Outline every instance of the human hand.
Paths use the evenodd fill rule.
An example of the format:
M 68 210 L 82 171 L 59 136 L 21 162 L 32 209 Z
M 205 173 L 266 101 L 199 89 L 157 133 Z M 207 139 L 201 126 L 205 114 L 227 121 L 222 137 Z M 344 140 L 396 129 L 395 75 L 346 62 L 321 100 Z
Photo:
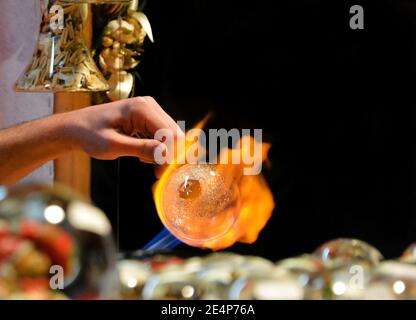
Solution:
M 162 142 L 154 139 L 153 138 L 157 130 L 162 129 L 166 129 L 171 130 L 174 137 L 181 136 L 183 133 L 176 123 L 160 106 L 152 97 L 137 97 L 135 98 L 127 99 L 101 105 L 98 105 L 63 114 L 65 118 L 65 133 L 71 137 L 74 147 L 84 151 L 92 157 L 105 160 L 109 160 L 124 156 L 131 156 L 138 157 L 142 162 L 149 163 L 155 163 L 154 154 L 157 148 L 161 148 L 163 152 L 169 152 L 169 147 Z M 135 134 L 143 138 L 139 139 L 131 136 Z

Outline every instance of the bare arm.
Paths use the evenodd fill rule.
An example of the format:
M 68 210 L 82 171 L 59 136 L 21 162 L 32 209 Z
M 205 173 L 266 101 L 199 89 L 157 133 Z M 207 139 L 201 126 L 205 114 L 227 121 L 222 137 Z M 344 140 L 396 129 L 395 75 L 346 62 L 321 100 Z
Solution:
M 156 130 L 164 128 L 171 129 L 175 135 L 181 131 L 172 118 L 165 113 L 155 100 L 149 97 L 139 97 L 91 107 L 67 113 L 55 115 L 22 124 L 8 129 L 0 130 L 0 184 L 7 185 L 12 184 L 44 163 L 74 150 L 83 150 L 94 158 L 110 160 L 123 156 L 137 156 L 141 161 L 150 163 L 154 162 L 153 156 L 155 148 L 166 148 L 162 142 L 152 139 L 139 139 L 131 137 L 131 133 L 138 133 L 147 137 L 153 137 Z

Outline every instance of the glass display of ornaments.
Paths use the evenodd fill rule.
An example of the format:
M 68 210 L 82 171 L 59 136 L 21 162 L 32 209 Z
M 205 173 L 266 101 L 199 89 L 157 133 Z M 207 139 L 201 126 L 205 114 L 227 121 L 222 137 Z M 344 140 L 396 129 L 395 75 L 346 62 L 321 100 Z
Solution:
M 378 256 L 376 249 L 367 243 L 354 239 L 336 239 L 326 243 L 315 252 L 281 260 L 274 263 L 262 257 L 240 255 L 232 252 L 217 252 L 202 256 L 194 256 L 187 254 L 188 258 L 176 256 L 174 251 L 151 251 L 143 255 L 130 255 L 118 262 L 118 269 L 121 285 L 121 299 L 172 299 L 187 300 L 202 299 L 206 300 L 215 299 L 223 300 L 234 299 L 302 299 L 315 300 L 348 299 L 416 299 L 416 269 L 414 263 L 401 261 L 403 257 L 408 257 L 412 247 L 405 251 L 402 257 L 396 260 L 382 261 L 373 264 L 363 257 Z M 335 264 L 327 264 L 319 258 L 320 249 L 334 249 L 343 258 Z M 361 268 L 362 274 L 357 273 L 357 266 Z M 334 251 L 332 257 L 336 258 Z M 350 273 L 352 266 L 354 271 Z

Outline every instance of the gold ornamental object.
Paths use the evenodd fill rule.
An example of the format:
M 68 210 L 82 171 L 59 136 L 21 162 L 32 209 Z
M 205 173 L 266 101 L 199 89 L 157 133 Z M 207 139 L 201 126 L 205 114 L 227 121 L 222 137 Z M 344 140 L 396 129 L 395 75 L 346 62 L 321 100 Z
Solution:
M 124 0 L 115 1 L 97 0 L 37 0 L 41 18 L 40 28 L 36 46 L 31 62 L 17 81 L 14 87 L 15 91 L 32 92 L 82 92 L 105 91 L 109 89 L 109 85 L 96 65 L 84 39 L 86 24 L 91 15 L 90 3 L 125 3 L 130 1 Z
M 143 12 L 138 11 L 138 1 L 132 1 L 127 11 L 117 19 L 111 20 L 104 29 L 101 41 L 101 47 L 98 55 L 99 65 L 101 70 L 108 81 L 110 88 L 107 92 L 107 96 L 110 100 L 114 101 L 127 98 L 131 95 L 134 87 L 135 78 L 132 71 L 138 66 L 140 62 L 139 58 L 143 52 L 143 46 L 146 36 L 153 42 L 153 36 L 151 26 L 149 20 Z

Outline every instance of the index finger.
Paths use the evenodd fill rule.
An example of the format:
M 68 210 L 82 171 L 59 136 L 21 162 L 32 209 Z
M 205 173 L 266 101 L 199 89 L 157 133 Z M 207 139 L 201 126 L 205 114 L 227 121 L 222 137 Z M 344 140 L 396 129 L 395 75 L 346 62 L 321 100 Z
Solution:
M 171 131 L 174 137 L 178 136 L 183 134 L 182 130 L 177 124 L 162 108 L 153 98 L 149 97 L 139 97 L 130 99 L 131 111 L 131 117 L 132 125 L 133 129 L 138 131 L 143 134 L 149 138 L 153 138 L 157 131 L 161 129 L 167 129 Z

